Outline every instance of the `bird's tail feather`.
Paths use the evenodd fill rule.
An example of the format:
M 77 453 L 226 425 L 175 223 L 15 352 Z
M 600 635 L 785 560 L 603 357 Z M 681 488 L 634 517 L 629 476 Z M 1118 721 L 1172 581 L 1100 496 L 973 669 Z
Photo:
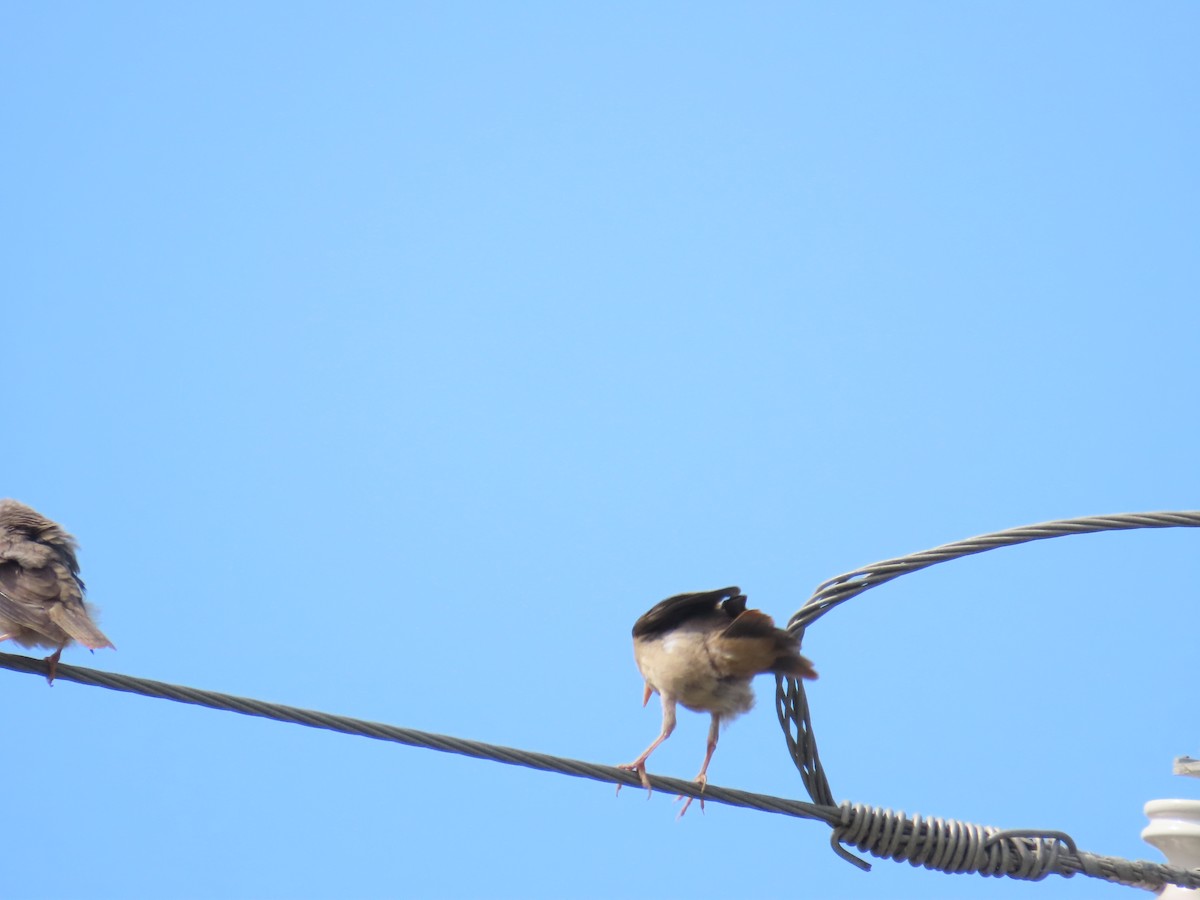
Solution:
M 788 646 L 782 648 L 771 668 L 772 672 L 810 680 L 818 679 L 818 675 L 810 661 L 796 650 L 794 646 Z
M 62 604 L 56 604 L 49 609 L 49 618 L 72 638 L 90 649 L 116 648 L 91 620 L 85 608 L 76 608 Z

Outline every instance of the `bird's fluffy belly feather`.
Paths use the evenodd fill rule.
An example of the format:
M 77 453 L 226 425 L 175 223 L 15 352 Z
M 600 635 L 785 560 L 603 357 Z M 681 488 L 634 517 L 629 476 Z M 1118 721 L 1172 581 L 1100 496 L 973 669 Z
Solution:
M 10 639 L 19 646 L 27 648 L 36 648 L 55 649 L 70 641 L 70 637 L 62 629 L 47 622 L 45 635 L 0 615 L 0 639 Z
M 635 658 L 640 671 L 653 689 L 692 710 L 716 713 L 726 718 L 748 711 L 754 705 L 754 697 L 749 678 L 722 677 L 716 669 L 703 631 L 679 630 L 659 638 L 635 642 Z

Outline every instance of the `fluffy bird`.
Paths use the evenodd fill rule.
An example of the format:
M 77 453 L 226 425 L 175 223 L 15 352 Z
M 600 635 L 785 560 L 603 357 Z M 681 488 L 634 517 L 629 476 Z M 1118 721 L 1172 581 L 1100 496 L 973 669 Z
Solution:
M 24 647 L 40 647 L 55 650 L 48 658 L 48 682 L 53 682 L 62 651 L 73 639 L 93 650 L 114 646 L 93 621 L 84 598 L 85 586 L 79 575 L 75 539 L 56 523 L 17 500 L 0 499 L 0 641 L 9 639 Z
M 638 619 L 632 630 L 635 660 L 645 680 L 643 707 L 655 692 L 660 695 L 663 714 L 661 733 L 634 762 L 619 767 L 638 773 L 644 787 L 651 789 L 645 766 L 647 758 L 676 728 L 676 704 L 711 715 L 706 756 L 696 780 L 703 788 L 707 782 L 707 769 L 717 745 L 720 725 L 751 709 L 755 701 L 751 681 L 757 674 L 774 673 L 809 679 L 818 678 L 809 660 L 799 654 L 799 638 L 776 626 L 769 615 L 746 607 L 747 599 L 736 586 L 713 591 L 681 594 L 663 600 Z M 690 797 L 679 813 L 681 817 L 692 803 Z

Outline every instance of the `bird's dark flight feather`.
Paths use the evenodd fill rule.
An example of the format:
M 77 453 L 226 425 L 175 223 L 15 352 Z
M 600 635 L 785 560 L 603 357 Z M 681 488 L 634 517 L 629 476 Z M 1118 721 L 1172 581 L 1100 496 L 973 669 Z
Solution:
M 645 638 L 671 631 L 690 619 L 711 614 L 719 609 L 727 615 L 731 621 L 746 610 L 746 598 L 736 586 L 712 591 L 680 594 L 668 598 L 657 604 L 635 622 L 632 632 L 634 638 Z

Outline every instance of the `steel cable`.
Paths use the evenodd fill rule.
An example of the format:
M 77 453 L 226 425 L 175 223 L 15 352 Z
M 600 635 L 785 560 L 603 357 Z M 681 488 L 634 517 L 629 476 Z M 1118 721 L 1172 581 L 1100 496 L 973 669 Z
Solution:
M 852 863 L 866 865 L 845 849 L 845 843 L 878 857 L 901 860 L 946 872 L 971 872 L 1037 880 L 1052 872 L 1068 877 L 1079 873 L 1132 886 L 1158 889 L 1168 882 L 1188 887 L 1200 887 L 1200 871 L 1192 872 L 1159 864 L 1077 852 L 1070 838 L 1060 832 L 1006 831 L 949 820 L 913 817 L 859 804 L 842 803 L 843 819 L 831 836 L 834 851 Z M 806 629 L 833 608 L 867 590 L 929 566 L 1007 546 L 1075 534 L 1146 528 L 1200 527 L 1200 511 L 1117 514 L 1051 521 L 978 536 L 904 556 L 874 563 L 824 581 L 788 623 L 788 629 L 802 638 Z M 819 755 L 803 681 L 777 676 L 777 711 L 790 754 L 812 799 L 820 807 L 829 808 L 836 803 Z M 1166 869 L 1176 874 L 1163 876 Z

